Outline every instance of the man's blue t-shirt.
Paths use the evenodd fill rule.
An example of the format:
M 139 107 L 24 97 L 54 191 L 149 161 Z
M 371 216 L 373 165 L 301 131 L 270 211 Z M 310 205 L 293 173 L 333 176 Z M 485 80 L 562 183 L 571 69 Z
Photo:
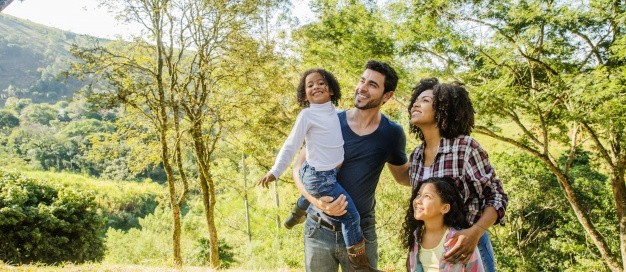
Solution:
M 337 179 L 340 185 L 345 189 L 352 199 L 362 219 L 374 217 L 375 211 L 375 193 L 379 178 L 385 163 L 389 163 L 393 165 L 401 165 L 407 162 L 407 158 L 405 150 L 406 140 L 402 127 L 390 120 L 383 114 L 378 128 L 370 134 L 362 136 L 355 134 L 351 129 L 347 122 L 346 111 L 338 113 L 344 142 L 344 160 L 339 171 Z

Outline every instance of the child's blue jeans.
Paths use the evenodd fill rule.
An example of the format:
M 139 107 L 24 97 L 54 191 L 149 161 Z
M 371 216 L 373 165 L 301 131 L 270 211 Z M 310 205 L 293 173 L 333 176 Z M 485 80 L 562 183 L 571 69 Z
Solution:
M 337 181 L 337 176 L 338 170 L 334 169 L 325 171 L 317 171 L 305 161 L 300 171 L 300 177 L 306 191 L 312 196 L 316 198 L 319 198 L 323 196 L 329 196 L 336 200 L 342 194 L 345 196 L 348 203 L 345 214 L 341 216 L 330 217 L 331 220 L 336 221 L 330 223 L 337 224 L 341 223 L 343 237 L 346 245 L 349 247 L 355 245 L 363 240 L 362 231 L 360 225 L 360 216 L 352 200 L 346 191 Z

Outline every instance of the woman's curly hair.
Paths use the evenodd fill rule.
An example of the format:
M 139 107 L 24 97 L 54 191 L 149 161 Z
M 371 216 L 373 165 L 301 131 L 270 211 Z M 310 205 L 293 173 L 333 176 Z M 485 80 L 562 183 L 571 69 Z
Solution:
M 444 215 L 444 225 L 448 227 L 459 229 L 464 229 L 469 227 L 464 211 L 464 203 L 460 193 L 455 184 L 455 180 L 449 177 L 432 177 L 420 183 L 420 185 L 413 189 L 412 194 L 408 203 L 408 207 L 403 225 L 403 240 L 402 240 L 404 248 L 411 248 L 415 242 L 415 238 L 421 239 L 421 233 L 424 223 L 422 220 L 416 220 L 414 212 L 413 203 L 418 193 L 420 188 L 426 184 L 433 184 L 442 202 L 446 204 L 450 204 L 450 211 Z M 417 229 L 417 234 L 415 237 L 412 233 Z
M 329 90 L 332 94 L 330 98 L 332 103 L 337 106 L 338 102 L 341 97 L 341 93 L 339 84 L 337 80 L 333 74 L 324 69 L 318 68 L 316 69 L 311 69 L 304 72 L 300 80 L 299 84 L 297 88 L 297 100 L 299 105 L 303 108 L 309 107 L 310 104 L 306 97 L 306 77 L 312 73 L 316 73 L 320 74 L 325 81 Z
M 428 78 L 422 80 L 414 87 L 408 108 L 409 117 L 414 103 L 422 92 L 429 90 L 433 90 L 433 102 L 434 116 L 442 137 L 450 139 L 462 135 L 470 135 L 474 125 L 474 116 L 475 112 L 467 91 L 460 82 L 446 83 L 439 83 L 438 78 Z M 424 140 L 423 132 L 416 126 L 411 124 L 409 131 L 416 134 L 418 138 Z

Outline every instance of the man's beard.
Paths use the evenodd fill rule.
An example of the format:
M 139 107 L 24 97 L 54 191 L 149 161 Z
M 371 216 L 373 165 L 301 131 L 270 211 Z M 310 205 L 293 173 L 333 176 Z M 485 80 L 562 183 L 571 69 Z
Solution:
M 365 105 L 359 106 L 357 100 L 358 93 L 356 94 L 355 95 L 355 102 L 354 104 L 355 108 L 362 110 L 365 110 L 375 108 L 380 106 L 383 102 L 383 96 L 382 96 L 377 99 L 372 99 L 368 101 Z

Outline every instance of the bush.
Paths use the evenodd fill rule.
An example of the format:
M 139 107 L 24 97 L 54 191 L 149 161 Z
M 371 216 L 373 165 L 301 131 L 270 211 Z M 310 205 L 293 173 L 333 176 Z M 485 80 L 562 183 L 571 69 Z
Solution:
M 83 263 L 89 261 L 100 261 L 104 255 L 104 244 L 102 234 L 104 219 L 95 212 L 95 204 L 93 195 L 68 189 L 59 189 L 19 175 L 0 171 L 0 238 L 0 260 L 6 263 L 22 264 L 27 263 L 36 263 L 55 264 L 63 262 Z
M 210 241 L 205 237 L 200 237 L 195 243 L 193 251 L 193 262 L 191 263 L 198 264 L 204 266 L 210 265 L 208 257 L 211 249 L 210 246 Z M 235 255 L 233 251 L 233 247 L 227 243 L 225 239 L 218 239 L 218 253 L 220 261 L 220 268 L 225 269 L 229 268 L 236 262 L 234 258 Z

